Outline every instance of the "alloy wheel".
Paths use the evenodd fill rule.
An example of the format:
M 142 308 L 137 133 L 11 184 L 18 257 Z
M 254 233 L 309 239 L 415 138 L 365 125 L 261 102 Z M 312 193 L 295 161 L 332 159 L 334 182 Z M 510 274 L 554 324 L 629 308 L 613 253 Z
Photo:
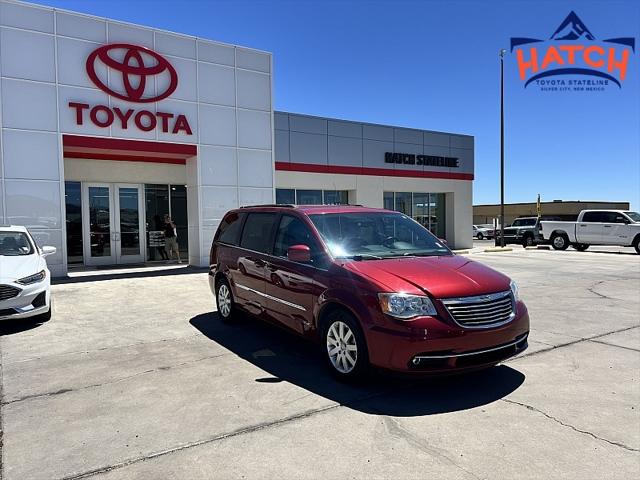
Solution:
M 226 284 L 222 283 L 218 288 L 217 303 L 218 310 L 223 317 L 225 318 L 229 316 L 231 312 L 231 297 L 229 289 Z
M 565 239 L 561 236 L 556 236 L 553 241 L 554 246 L 561 249 L 562 248 L 564 247 L 565 243 Z
M 345 323 L 341 321 L 335 321 L 330 327 L 327 334 L 327 342 L 326 346 L 329 358 L 334 368 L 339 372 L 345 374 L 350 373 L 356 366 L 358 356 L 358 352 L 355 335 L 349 326 Z

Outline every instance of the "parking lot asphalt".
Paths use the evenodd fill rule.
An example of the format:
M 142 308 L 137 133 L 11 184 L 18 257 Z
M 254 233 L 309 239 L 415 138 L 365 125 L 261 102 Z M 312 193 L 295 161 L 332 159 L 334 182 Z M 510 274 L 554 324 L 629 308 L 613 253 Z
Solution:
M 322 364 L 316 348 L 281 330 L 248 318 L 230 326 L 218 321 L 205 273 L 184 269 L 178 274 L 129 278 L 87 277 L 53 285 L 54 319 L 43 325 L 8 323 L 0 325 L 2 456 L 2 479 L 261 478 L 343 479 L 348 478 L 430 478 L 495 479 L 534 478 L 627 479 L 640 477 L 640 256 L 627 249 L 555 252 L 514 247 L 513 252 L 483 253 L 481 247 L 492 242 L 479 242 L 468 257 L 496 268 L 516 279 L 531 316 L 530 348 L 526 353 L 486 372 L 437 380 L 407 380 L 378 375 L 357 387 L 336 383 Z

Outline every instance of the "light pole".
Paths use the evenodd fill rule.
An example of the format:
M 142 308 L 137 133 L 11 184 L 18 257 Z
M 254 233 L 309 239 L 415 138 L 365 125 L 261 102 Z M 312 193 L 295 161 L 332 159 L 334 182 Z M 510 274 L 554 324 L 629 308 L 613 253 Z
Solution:
M 504 240 L 504 56 L 506 53 L 506 49 L 501 49 L 499 53 L 500 57 L 500 123 L 500 177 L 501 189 L 500 212 L 500 245 L 503 249 L 505 245 Z

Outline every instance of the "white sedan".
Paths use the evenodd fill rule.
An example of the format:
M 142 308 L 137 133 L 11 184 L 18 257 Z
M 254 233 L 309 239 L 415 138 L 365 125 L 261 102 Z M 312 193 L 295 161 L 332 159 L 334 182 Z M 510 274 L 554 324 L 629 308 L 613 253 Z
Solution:
M 33 238 L 25 227 L 17 226 L 0 226 L 0 320 L 31 318 L 36 321 L 44 322 L 51 318 L 50 284 L 50 273 L 47 267 L 45 257 L 56 252 L 56 248 L 47 246 L 39 248 Z

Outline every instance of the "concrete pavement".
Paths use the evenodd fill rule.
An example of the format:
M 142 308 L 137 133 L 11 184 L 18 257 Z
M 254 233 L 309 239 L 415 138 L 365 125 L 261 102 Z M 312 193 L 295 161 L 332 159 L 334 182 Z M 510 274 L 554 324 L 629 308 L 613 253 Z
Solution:
M 443 478 L 635 478 L 640 472 L 640 256 L 626 253 L 531 251 L 517 247 L 510 253 L 471 253 L 468 258 L 487 263 L 517 280 L 533 321 L 529 349 L 523 356 L 476 375 L 429 381 L 410 381 L 377 376 L 362 386 L 338 385 L 326 371 L 314 347 L 285 332 L 250 319 L 229 326 L 218 322 L 204 273 L 184 273 L 179 275 L 101 280 L 95 278 L 54 286 L 54 318 L 43 326 L 0 324 L 0 349 L 2 365 L 2 479 L 73 478 Z

